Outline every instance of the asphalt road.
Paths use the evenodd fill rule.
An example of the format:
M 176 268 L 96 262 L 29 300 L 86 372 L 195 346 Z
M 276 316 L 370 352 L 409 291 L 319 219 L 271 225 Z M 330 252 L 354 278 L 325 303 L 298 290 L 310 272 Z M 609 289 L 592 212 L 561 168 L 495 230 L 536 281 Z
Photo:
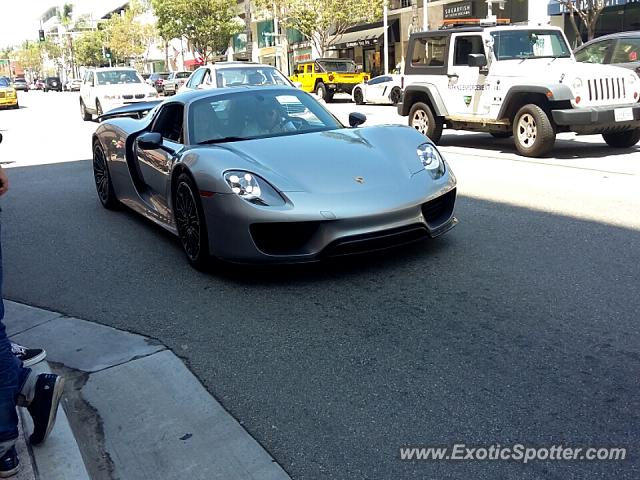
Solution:
M 29 92 L 21 97 L 23 110 L 0 112 L 0 128 L 8 141 L 0 147 L 0 161 L 10 161 L 11 192 L 1 201 L 6 298 L 56 310 L 156 338 L 180 355 L 202 382 L 295 479 L 640 479 L 640 294 L 640 148 L 622 152 L 607 148 L 598 137 L 561 136 L 554 158 L 535 160 L 518 157 L 509 141 L 478 134 L 445 134 L 442 148 L 459 180 L 457 213 L 461 225 L 442 238 L 375 255 L 302 267 L 238 268 L 199 274 L 187 265 L 176 239 L 129 211 L 109 212 L 100 207 L 92 184 L 90 134 L 96 124 L 81 122 L 75 94 Z M 456 443 L 477 446 L 524 444 L 528 446 L 627 447 L 626 461 L 537 461 L 526 464 L 510 461 L 400 461 L 400 446 L 450 446 Z M 357 108 L 370 116 L 370 123 L 403 122 L 390 106 Z M 343 119 L 356 106 L 341 102 L 330 107 Z

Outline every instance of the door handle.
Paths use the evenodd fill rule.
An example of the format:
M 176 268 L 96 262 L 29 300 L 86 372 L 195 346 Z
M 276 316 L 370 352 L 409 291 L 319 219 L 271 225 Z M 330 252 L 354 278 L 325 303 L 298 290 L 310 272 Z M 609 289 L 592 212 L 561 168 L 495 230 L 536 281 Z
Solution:
M 450 78 L 459 78 L 459 75 L 455 73 L 451 74 L 447 74 L 447 77 Z

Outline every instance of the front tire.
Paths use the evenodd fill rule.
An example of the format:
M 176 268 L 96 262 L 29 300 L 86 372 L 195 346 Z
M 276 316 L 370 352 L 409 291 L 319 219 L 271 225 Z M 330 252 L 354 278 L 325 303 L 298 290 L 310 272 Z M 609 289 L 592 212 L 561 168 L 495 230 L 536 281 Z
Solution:
M 364 103 L 364 98 L 362 90 L 358 88 L 354 91 L 353 98 L 354 98 L 354 102 L 358 105 L 363 105 Z
M 513 126 L 513 135 L 516 148 L 521 155 L 528 157 L 539 157 L 543 156 L 552 150 L 554 146 L 556 135 L 555 130 L 546 112 L 541 108 L 534 104 L 529 104 L 522 107 L 517 113 L 514 119 Z
M 96 114 L 98 118 L 103 114 L 103 111 L 100 103 L 99 100 L 96 100 Z
M 400 89 L 396 87 L 392 91 L 389 97 L 389 98 L 391 102 L 394 106 L 398 104 L 400 102 L 401 96 L 401 91 Z
M 87 111 L 84 103 L 81 99 L 80 101 L 80 110 L 81 116 L 84 121 L 90 121 L 92 118 L 91 114 Z
M 409 125 L 417 130 L 421 133 L 429 138 L 432 142 L 437 144 L 441 139 L 443 128 L 443 121 L 441 117 L 436 117 L 430 107 L 426 104 L 422 102 L 416 102 L 411 108 L 409 114 Z
M 640 129 L 636 129 L 620 132 L 602 134 L 603 138 L 608 145 L 614 148 L 630 148 L 637 144 L 640 140 Z
M 210 259 L 208 248 L 208 235 L 203 210 L 195 183 L 187 173 L 181 173 L 177 180 L 174 195 L 174 217 L 180 240 L 184 251 L 190 264 L 198 270 L 203 270 L 209 265 Z
M 119 205 L 119 202 L 116 197 L 113 186 L 105 154 L 100 144 L 96 142 L 94 145 L 93 164 L 94 181 L 99 199 L 104 208 L 111 210 L 117 209 Z

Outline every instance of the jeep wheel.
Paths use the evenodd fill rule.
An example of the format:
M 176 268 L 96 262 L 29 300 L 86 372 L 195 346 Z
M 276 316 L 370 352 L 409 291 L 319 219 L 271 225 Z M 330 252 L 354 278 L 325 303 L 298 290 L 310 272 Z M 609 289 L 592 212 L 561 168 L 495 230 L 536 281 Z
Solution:
M 620 132 L 602 134 L 603 138 L 608 145 L 615 148 L 629 148 L 637 144 L 640 140 L 640 129 L 636 129 Z
M 409 126 L 414 128 L 427 137 L 434 143 L 438 143 L 441 137 L 443 128 L 443 121 L 441 117 L 435 117 L 430 107 L 426 103 L 418 102 L 411 107 L 409 114 Z
M 354 100 L 357 105 L 361 105 L 364 104 L 363 92 L 362 91 L 360 88 L 356 88 L 353 94 L 353 96 Z
M 513 128 L 513 134 L 516 148 L 521 155 L 528 157 L 540 157 L 551 151 L 554 146 L 556 134 L 553 126 L 546 112 L 536 105 L 529 104 L 522 107 L 517 113 L 514 119 Z
M 319 100 L 326 100 L 327 94 L 327 90 L 325 86 L 322 82 L 321 82 L 316 85 L 316 92 L 315 92 Z

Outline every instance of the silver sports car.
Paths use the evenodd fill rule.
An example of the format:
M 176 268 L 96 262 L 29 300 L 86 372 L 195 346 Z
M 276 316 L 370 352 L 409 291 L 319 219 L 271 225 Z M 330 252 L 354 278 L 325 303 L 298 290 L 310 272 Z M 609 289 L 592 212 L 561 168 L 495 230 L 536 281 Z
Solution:
M 94 177 L 100 202 L 108 209 L 123 204 L 178 235 L 190 264 L 202 268 L 212 256 L 231 262 L 303 262 L 385 248 L 444 233 L 458 223 L 453 214 L 456 192 L 456 179 L 432 142 L 412 128 L 398 125 L 359 127 L 366 119 L 363 114 L 351 113 L 347 128 L 310 95 L 292 87 L 241 87 L 185 92 L 165 100 L 121 107 L 104 114 L 92 140 Z

